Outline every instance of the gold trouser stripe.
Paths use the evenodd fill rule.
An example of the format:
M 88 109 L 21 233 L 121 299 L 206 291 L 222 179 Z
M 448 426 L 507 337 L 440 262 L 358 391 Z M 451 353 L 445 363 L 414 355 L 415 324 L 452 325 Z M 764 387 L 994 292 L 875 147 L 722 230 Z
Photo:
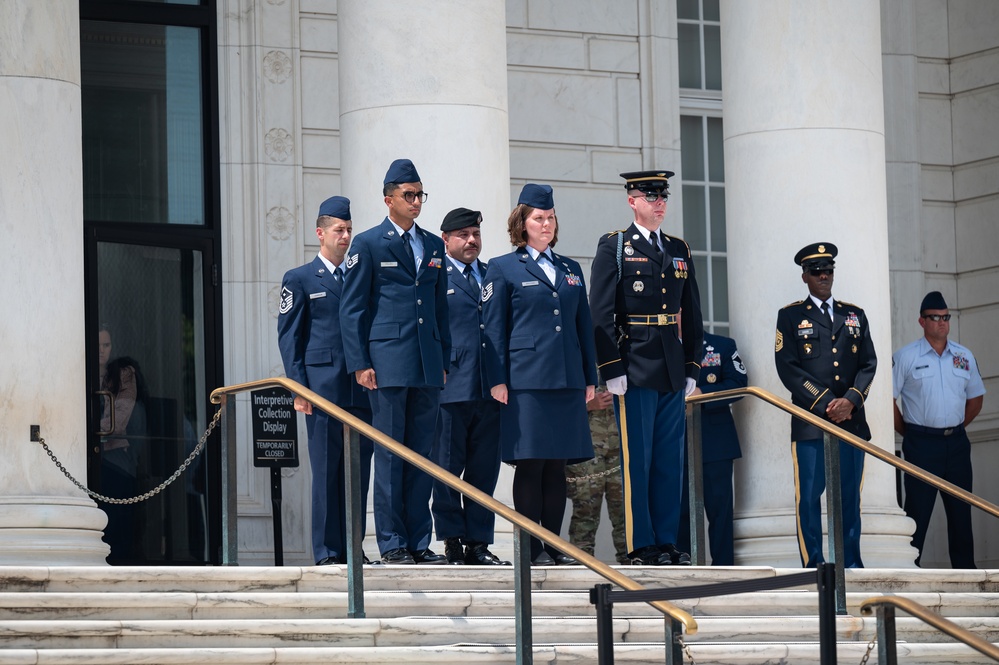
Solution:
M 627 416 L 624 395 L 616 395 L 620 419 L 621 460 L 623 480 L 623 496 L 625 527 L 626 546 L 629 553 L 634 551 L 633 538 L 632 490 L 630 479 L 630 461 Z
M 800 507 L 801 494 L 799 476 L 799 467 L 797 455 L 797 442 L 792 440 L 792 456 L 794 477 L 795 489 L 795 503 L 796 525 L 797 535 L 800 555 L 803 562 L 808 562 L 809 558 L 803 535 L 801 524 Z

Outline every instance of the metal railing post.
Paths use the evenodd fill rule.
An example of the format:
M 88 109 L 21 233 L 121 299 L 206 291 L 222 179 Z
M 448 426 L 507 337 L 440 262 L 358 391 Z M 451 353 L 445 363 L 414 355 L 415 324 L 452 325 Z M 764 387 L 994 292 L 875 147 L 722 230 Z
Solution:
M 515 525 L 513 530 L 515 590 L 516 661 L 516 665 L 533 665 L 533 642 L 531 596 L 531 534 Z
M 688 497 L 691 557 L 694 565 L 703 566 L 706 562 L 704 514 L 703 476 L 702 453 L 702 405 L 698 403 L 687 406 L 687 445 Z
M 891 605 L 878 605 L 877 610 L 878 665 L 897 665 L 897 643 L 895 617 L 895 607 Z
M 235 396 L 222 394 L 220 408 L 222 412 L 220 429 L 221 447 L 221 494 L 222 532 L 221 561 L 222 565 L 238 565 L 237 520 L 237 454 Z
M 666 665 L 684 665 L 683 652 L 681 644 L 682 631 L 682 627 L 680 623 L 671 617 L 665 615 L 664 619 L 666 628 L 665 633 Z
M 836 619 L 836 584 L 835 565 L 830 563 L 820 563 L 816 569 L 819 607 L 820 659 L 820 665 L 837 665 Z
M 613 609 L 613 604 L 609 599 L 611 584 L 596 584 L 590 593 L 590 601 L 595 606 L 597 625 L 598 655 L 598 665 L 613 665 L 614 661 Z
M 360 444 L 358 432 L 344 423 L 343 429 L 344 463 L 346 508 L 345 512 L 346 526 L 346 547 L 348 604 L 347 613 L 348 618 L 365 618 L 363 572 L 363 559 L 361 527 L 366 517 L 366 506 L 362 505 L 362 489 L 360 485 Z
M 828 544 L 828 559 L 835 567 L 835 605 L 837 613 L 846 615 L 845 578 L 843 563 L 845 557 L 844 548 L 842 494 L 840 457 L 840 441 L 828 432 L 823 433 L 824 462 L 826 490 Z

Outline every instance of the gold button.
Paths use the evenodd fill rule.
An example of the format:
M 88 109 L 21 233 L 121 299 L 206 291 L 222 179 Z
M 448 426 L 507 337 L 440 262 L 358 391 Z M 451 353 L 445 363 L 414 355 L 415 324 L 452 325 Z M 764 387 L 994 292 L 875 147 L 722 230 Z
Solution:
M 833 340 L 831 341 L 835 341 L 836 340 L 836 336 L 834 334 L 831 339 Z
M 832 352 L 835 353 L 833 354 L 838 353 L 838 349 L 834 348 L 833 347 Z
M 838 361 L 834 361 L 833 365 L 835 366 L 833 367 L 838 367 L 839 365 Z
M 667 309 L 667 305 L 665 304 L 663 304 L 662 307 L 663 310 Z
M 838 375 L 837 375 L 834 377 L 836 381 L 839 381 L 840 380 L 840 376 Z
M 639 271 L 638 269 L 635 274 L 638 275 L 642 274 L 641 273 L 640 269 Z
M 663 288 L 662 291 L 663 295 L 664 294 L 667 292 L 665 288 Z

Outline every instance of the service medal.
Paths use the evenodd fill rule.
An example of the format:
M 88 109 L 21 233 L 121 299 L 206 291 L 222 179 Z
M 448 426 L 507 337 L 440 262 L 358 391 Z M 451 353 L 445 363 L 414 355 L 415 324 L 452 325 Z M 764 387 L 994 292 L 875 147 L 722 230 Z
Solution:
M 713 374 L 708 374 L 706 378 L 707 382 L 712 384 L 716 382 L 718 380 L 717 379 L 716 375 L 712 373 Z
M 631 245 L 624 247 L 624 250 L 623 250 L 626 255 L 631 256 L 634 254 L 634 249 Z
M 644 283 L 641 281 L 636 281 L 633 285 L 633 290 L 637 293 L 641 293 L 644 289 Z

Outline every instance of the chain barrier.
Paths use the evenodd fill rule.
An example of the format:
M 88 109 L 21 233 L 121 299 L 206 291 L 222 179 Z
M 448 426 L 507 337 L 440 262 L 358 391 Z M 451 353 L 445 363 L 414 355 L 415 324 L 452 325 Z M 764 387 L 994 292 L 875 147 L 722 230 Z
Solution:
M 105 496 L 91 490 L 79 482 L 64 466 L 48 446 L 43 438 L 39 438 L 39 443 L 58 469 L 77 487 L 94 499 L 108 504 L 123 505 L 136 504 L 154 497 L 179 478 L 182 473 L 189 467 L 204 448 L 208 438 L 220 421 L 222 409 L 218 409 L 195 448 L 187 458 L 170 477 L 153 489 L 139 496 L 121 499 Z
M 684 652 L 691 665 L 695 665 L 695 661 L 689 646 L 682 638 L 682 636 L 678 635 L 677 640 Z
M 875 648 L 877 637 L 876 631 L 875 634 L 867 645 L 867 649 L 860 662 L 860 665 L 866 665 L 874 648 Z
M 615 467 L 601 472 L 574 477 L 565 476 L 568 483 L 574 483 L 601 478 L 617 473 L 621 472 L 621 466 L 619 465 Z

